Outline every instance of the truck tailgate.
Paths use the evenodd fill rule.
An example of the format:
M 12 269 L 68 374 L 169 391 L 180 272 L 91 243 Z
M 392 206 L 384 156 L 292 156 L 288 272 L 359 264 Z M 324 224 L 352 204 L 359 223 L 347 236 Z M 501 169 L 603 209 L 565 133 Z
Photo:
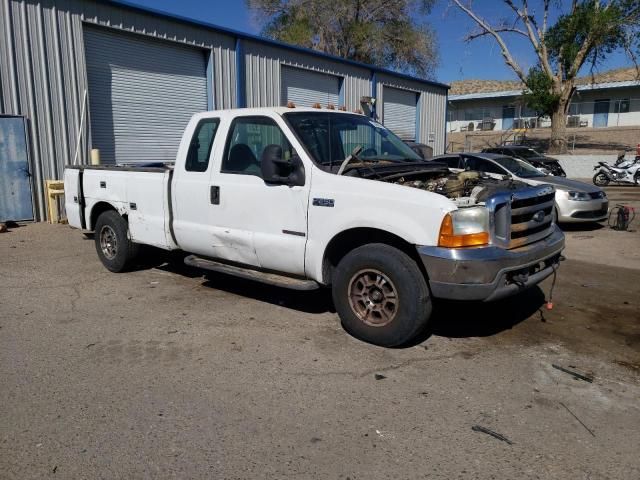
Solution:
M 80 201 L 81 201 L 79 178 L 80 178 L 80 170 L 67 168 L 64 173 L 65 209 L 69 225 L 76 228 L 82 228 Z

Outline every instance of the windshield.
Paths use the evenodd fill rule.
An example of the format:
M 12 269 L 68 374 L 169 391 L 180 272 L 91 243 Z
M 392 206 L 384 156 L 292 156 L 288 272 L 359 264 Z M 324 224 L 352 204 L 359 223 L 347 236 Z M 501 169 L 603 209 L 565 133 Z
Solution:
M 364 161 L 375 161 L 408 162 L 423 161 L 423 159 L 393 133 L 380 124 L 365 116 L 322 111 L 320 112 L 294 112 L 283 114 L 316 162 L 323 165 L 338 165 L 348 157 L 356 147 L 363 147 L 357 158 Z
M 546 175 L 526 162 L 510 157 L 494 157 L 492 160 L 499 164 L 513 174 L 519 177 L 525 178 L 544 177 Z
M 543 157 L 543 155 L 530 148 L 525 148 L 521 149 L 515 150 L 515 153 L 519 156 L 526 159 Z

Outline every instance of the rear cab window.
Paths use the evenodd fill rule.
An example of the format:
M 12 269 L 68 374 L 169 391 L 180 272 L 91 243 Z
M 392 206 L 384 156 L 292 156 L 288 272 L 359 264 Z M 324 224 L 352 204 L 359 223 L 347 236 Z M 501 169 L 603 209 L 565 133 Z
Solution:
M 220 121 L 216 118 L 207 118 L 201 120 L 197 125 L 190 143 L 185 162 L 185 170 L 191 172 L 203 172 L 207 171 L 210 160 L 211 152 Z

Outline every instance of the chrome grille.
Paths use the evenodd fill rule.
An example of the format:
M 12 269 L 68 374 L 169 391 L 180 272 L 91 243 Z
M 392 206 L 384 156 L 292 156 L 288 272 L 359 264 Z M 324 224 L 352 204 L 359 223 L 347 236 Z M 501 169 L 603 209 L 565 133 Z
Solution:
M 555 194 L 552 188 L 548 194 L 546 190 L 535 192 L 535 195 L 527 198 L 514 198 L 511 202 L 511 239 L 508 247 L 513 248 L 537 241 L 545 237 L 550 233 L 553 222 L 553 211 Z
M 510 193 L 501 193 L 487 200 L 487 206 L 492 213 L 492 243 L 508 248 L 516 248 L 543 239 L 551 233 L 553 228 L 553 212 L 555 192 L 552 186 L 541 186 L 520 190 Z

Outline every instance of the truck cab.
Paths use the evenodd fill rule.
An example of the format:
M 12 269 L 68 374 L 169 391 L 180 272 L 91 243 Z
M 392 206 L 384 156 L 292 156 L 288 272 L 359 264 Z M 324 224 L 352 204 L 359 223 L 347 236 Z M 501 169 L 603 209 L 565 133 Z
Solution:
M 483 178 L 471 172 L 452 172 L 444 163 L 424 161 L 394 134 L 368 116 L 334 110 L 280 107 L 205 112 L 194 115 L 184 132 L 174 165 L 139 165 L 121 158 L 122 166 L 70 167 L 65 171 L 66 206 L 70 225 L 95 232 L 97 254 L 108 269 L 122 272 L 131 266 L 139 243 L 191 253 L 186 260 L 190 265 L 292 288 L 332 288 L 335 306 L 345 328 L 357 337 L 379 345 L 392 346 L 408 342 L 427 327 L 434 297 L 488 301 L 511 295 L 536 284 L 556 270 L 565 239 L 554 224 L 536 225 L 533 216 L 554 198 L 551 186 L 532 187 L 519 182 Z

